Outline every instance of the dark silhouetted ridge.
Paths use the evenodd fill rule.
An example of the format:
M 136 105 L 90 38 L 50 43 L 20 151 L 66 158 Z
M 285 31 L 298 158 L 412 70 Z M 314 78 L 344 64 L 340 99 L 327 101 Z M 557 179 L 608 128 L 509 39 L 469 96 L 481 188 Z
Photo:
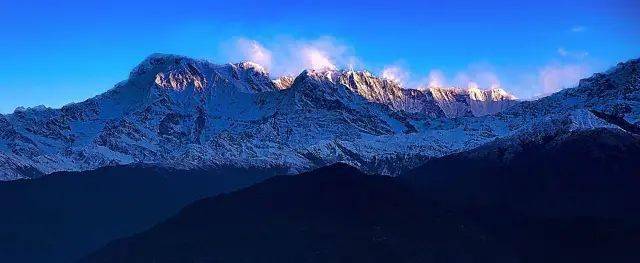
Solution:
M 550 135 L 539 140 L 509 141 L 497 141 L 473 150 L 432 160 L 403 176 L 402 180 L 424 195 L 436 200 L 476 221 L 492 236 L 510 246 L 509 250 L 519 255 L 523 262 L 640 262 L 640 253 L 637 248 L 640 241 L 640 193 L 640 137 L 618 129 L 596 129 Z
M 62 172 L 36 179 L 5 182 L 0 183 L 0 211 L 4 211 L 0 217 L 0 262 L 73 262 L 114 239 L 140 232 L 176 213 L 179 209 L 191 202 L 212 195 L 233 190 L 255 183 L 279 172 L 275 170 L 257 170 L 238 168 L 221 168 L 201 170 L 181 170 L 151 167 L 116 166 L 81 172 Z
M 185 208 L 176 216 L 150 230 L 131 237 L 115 241 L 86 258 L 84 262 L 438 262 L 463 262 L 474 259 L 484 262 L 509 262 L 510 254 L 502 251 L 488 238 L 470 224 L 462 221 L 433 203 L 417 200 L 411 192 L 391 178 L 379 176 L 366 176 L 356 169 L 343 164 L 336 164 L 297 176 L 279 176 L 242 190 L 199 201 Z

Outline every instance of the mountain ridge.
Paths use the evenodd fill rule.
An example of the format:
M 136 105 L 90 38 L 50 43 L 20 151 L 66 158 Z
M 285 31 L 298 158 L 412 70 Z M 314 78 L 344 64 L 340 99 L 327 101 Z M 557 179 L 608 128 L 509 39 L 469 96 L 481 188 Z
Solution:
M 533 102 L 511 100 L 502 90 L 485 91 L 468 90 L 461 96 L 455 92 L 433 96 L 438 89 L 428 92 L 400 88 L 395 82 L 376 77 L 365 71 L 335 70 L 305 71 L 295 78 L 282 78 L 275 82 L 261 66 L 247 62 L 220 65 L 176 55 L 155 54 L 148 57 L 131 71 L 130 78 L 117 84 L 110 90 L 93 98 L 56 109 L 43 108 L 17 111 L 0 117 L 0 179 L 5 180 L 35 177 L 57 171 L 87 170 L 109 165 L 140 163 L 187 169 L 219 165 L 245 167 L 288 167 L 293 174 L 335 162 L 346 162 L 370 172 L 395 175 L 428 159 L 475 147 L 500 137 L 511 136 L 534 128 L 532 122 L 556 127 L 558 122 L 569 122 L 577 129 L 616 125 L 604 121 L 588 110 L 624 115 L 633 126 L 638 123 L 638 62 L 634 59 L 607 72 L 582 81 L 579 86 Z
M 437 204 L 414 199 L 412 193 L 389 177 L 383 176 L 367 175 L 355 168 L 345 164 L 336 164 L 295 176 L 276 176 L 242 190 L 199 200 L 182 209 L 179 214 L 148 230 L 131 237 L 110 242 L 107 247 L 90 254 L 79 262 L 147 261 L 170 262 L 218 261 L 233 262 L 410 262 L 436 261 L 444 258 L 457 261 L 473 258 L 483 261 L 508 262 L 510 257 L 498 252 L 501 247 L 492 240 L 480 237 L 484 233 L 456 217 Z M 172 238 L 165 238 L 170 231 Z

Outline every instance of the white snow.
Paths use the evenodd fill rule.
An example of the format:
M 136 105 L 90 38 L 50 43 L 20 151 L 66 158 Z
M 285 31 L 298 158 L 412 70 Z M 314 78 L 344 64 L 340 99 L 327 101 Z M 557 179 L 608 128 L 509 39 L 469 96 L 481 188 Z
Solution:
M 618 127 L 593 115 L 589 110 L 594 109 L 605 112 L 621 112 L 632 124 L 640 120 L 640 92 L 637 60 L 622 64 L 612 71 L 581 81 L 580 86 L 534 101 L 519 102 L 503 90 L 455 89 L 431 88 L 423 91 L 403 89 L 395 82 L 379 78 L 365 71 L 325 69 L 304 71 L 298 78 L 288 77 L 272 80 L 264 68 L 252 62 L 220 65 L 175 55 L 154 54 L 133 69 L 128 80 L 119 83 L 105 94 L 58 109 L 19 110 L 12 114 L 0 116 L 0 180 L 11 180 L 34 176 L 24 171 L 33 170 L 45 173 L 94 169 L 105 165 L 143 163 L 182 168 L 204 167 L 214 165 L 257 167 L 284 167 L 294 173 L 342 160 L 372 172 L 393 175 L 404 169 L 418 165 L 427 158 L 440 156 L 476 147 L 499 138 L 534 139 L 546 132 Z

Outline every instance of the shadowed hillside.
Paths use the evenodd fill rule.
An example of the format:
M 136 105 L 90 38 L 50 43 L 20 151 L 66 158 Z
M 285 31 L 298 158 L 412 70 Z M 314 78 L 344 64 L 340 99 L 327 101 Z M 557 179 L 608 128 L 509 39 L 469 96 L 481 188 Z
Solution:
M 640 254 L 637 249 L 640 239 L 640 191 L 640 137 L 620 130 L 598 129 L 597 130 L 550 134 L 537 140 L 500 140 L 477 149 L 433 160 L 403 176 L 402 180 L 424 195 L 455 208 L 456 210 L 476 219 L 492 236 L 506 244 L 526 262 L 639 262 Z
M 398 184 L 391 178 L 366 175 L 349 166 L 338 164 L 293 177 L 277 177 L 240 191 L 202 200 L 185 208 L 175 217 L 141 234 L 113 242 L 104 249 L 88 257 L 85 262 L 446 262 L 512 262 L 513 256 L 497 247 L 492 240 L 469 224 L 434 203 L 417 199 L 408 189 Z
M 142 233 L 115 241 L 87 257 L 84 262 L 393 262 L 635 262 L 640 258 L 636 245 L 640 242 L 640 217 L 638 213 L 638 163 L 640 156 L 640 140 L 634 135 L 613 128 L 550 134 L 535 139 L 498 141 L 477 149 L 433 160 L 399 178 L 367 176 L 353 168 L 340 164 L 292 177 L 276 177 L 254 186 L 232 193 L 201 200 L 186 207 L 176 216 Z
M 66 173 L 60 173 L 37 179 L 0 183 L 0 210 L 4 212 L 0 218 L 0 262 L 68 262 L 76 260 L 113 239 L 139 232 L 172 215 L 185 205 L 197 199 L 246 186 L 275 174 L 276 170 L 221 169 L 185 171 L 159 168 L 127 167 L 106 167 L 93 171 Z

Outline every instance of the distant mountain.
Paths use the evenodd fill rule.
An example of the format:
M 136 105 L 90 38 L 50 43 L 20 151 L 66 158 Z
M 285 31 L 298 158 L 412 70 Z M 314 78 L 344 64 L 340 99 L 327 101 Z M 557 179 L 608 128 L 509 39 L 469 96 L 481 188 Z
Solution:
M 509 94 L 505 91 L 499 88 L 487 90 L 481 90 L 477 88 L 459 89 L 429 88 L 428 91 L 443 111 L 448 117 L 473 116 L 482 116 L 497 113 L 517 103 L 515 96 Z
M 291 174 L 338 161 L 348 162 L 372 172 L 395 174 L 421 163 L 425 159 L 460 149 L 463 145 L 447 141 L 446 134 L 421 135 L 437 130 L 458 135 L 460 126 L 446 117 L 481 115 L 494 113 L 515 103 L 513 97 L 501 91 L 453 91 L 441 96 L 428 91 L 402 89 L 397 83 L 374 76 L 366 71 L 308 70 L 295 77 L 282 77 L 272 81 L 262 66 L 249 62 L 222 65 L 175 55 L 153 54 L 132 70 L 129 78 L 105 93 L 82 102 L 68 105 L 60 109 L 40 108 L 18 109 L 12 114 L 0 115 L 0 180 L 36 177 L 53 172 L 87 170 L 105 166 L 139 163 L 187 169 L 220 165 L 243 167 L 289 167 Z
M 604 129 L 560 131 L 525 140 L 501 139 L 475 149 L 431 160 L 397 178 L 366 175 L 342 163 L 297 176 L 277 177 L 239 191 L 202 200 L 189 205 L 174 217 L 144 232 L 115 241 L 86 257 L 82 262 L 397 262 L 638 262 L 640 255 L 636 247 L 640 239 L 640 205 L 634 201 L 640 198 L 637 188 L 640 183 L 640 137 L 621 129 Z
M 174 55 L 154 54 L 133 69 L 129 78 L 102 95 L 58 109 L 39 108 L 18 110 L 12 114 L 0 116 L 0 179 L 5 180 L 36 177 L 53 172 L 87 170 L 111 165 L 144 164 L 184 169 L 215 166 L 254 168 L 286 167 L 291 174 L 338 162 L 349 163 L 368 172 L 390 175 L 397 175 L 433 158 L 474 148 L 496 139 L 525 134 L 542 127 L 550 131 L 557 129 L 585 130 L 604 127 L 628 130 L 638 128 L 640 113 L 639 60 L 633 60 L 620 64 L 609 71 L 581 81 L 579 86 L 535 101 L 514 102 L 514 97 L 499 89 L 484 91 L 434 88 L 425 90 L 402 89 L 396 82 L 376 77 L 365 71 L 337 70 L 306 70 L 294 79 L 289 77 L 272 80 L 261 66 L 248 62 L 221 65 Z
M 282 172 L 281 170 L 262 170 L 235 168 L 218 168 L 206 170 L 179 170 L 151 167 L 116 166 L 81 172 L 60 172 L 44 177 L 31 180 L 19 180 L 0 183 L 0 212 L 0 262 L 74 262 L 88 253 L 105 245 L 108 241 L 142 231 L 176 213 L 182 207 L 193 201 L 209 196 L 238 189 L 255 183 Z
M 338 164 L 292 177 L 276 177 L 243 190 L 198 201 L 184 208 L 178 215 L 142 233 L 110 243 L 106 248 L 90 255 L 82 262 L 465 262 L 472 259 L 481 262 L 513 262 L 514 255 L 504 250 L 480 230 L 434 203 L 420 201 L 406 188 L 388 177 L 366 175 L 354 168 L 342 164 Z

